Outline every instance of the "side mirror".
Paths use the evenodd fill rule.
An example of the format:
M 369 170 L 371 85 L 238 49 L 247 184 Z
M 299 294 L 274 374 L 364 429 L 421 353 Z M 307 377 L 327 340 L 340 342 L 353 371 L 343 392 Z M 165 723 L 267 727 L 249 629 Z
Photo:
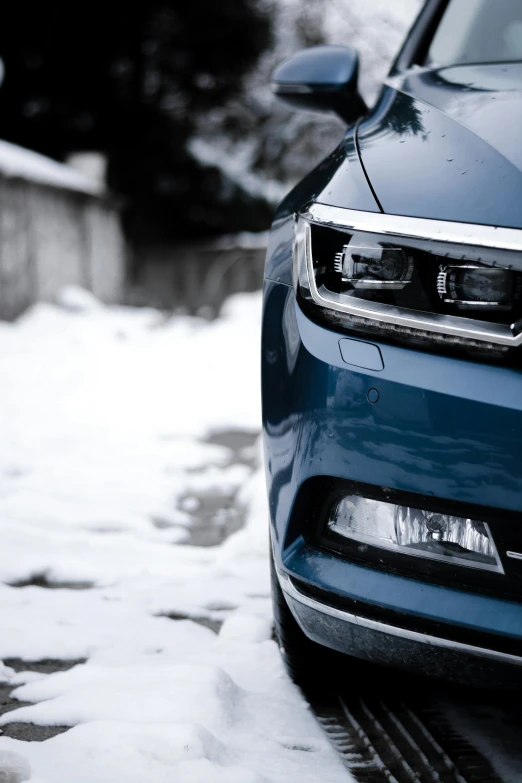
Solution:
M 359 59 L 357 51 L 351 47 L 335 46 L 316 46 L 299 52 L 283 63 L 273 73 L 271 82 L 273 92 L 286 103 L 294 107 L 315 111 L 333 111 L 348 123 L 353 123 L 368 110 L 366 105 L 359 93 L 357 85 L 358 77 Z

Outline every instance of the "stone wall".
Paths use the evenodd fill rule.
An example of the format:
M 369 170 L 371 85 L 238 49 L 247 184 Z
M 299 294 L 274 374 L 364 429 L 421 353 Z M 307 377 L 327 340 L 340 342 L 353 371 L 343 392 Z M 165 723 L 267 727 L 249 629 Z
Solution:
M 194 242 L 141 248 L 136 259 L 128 290 L 127 301 L 132 304 L 152 306 L 170 310 L 182 308 L 191 314 L 204 310 L 210 315 L 216 315 L 224 300 L 231 294 L 258 290 L 262 287 L 266 245 L 261 236 L 253 245 L 232 237 L 226 242 Z
M 108 199 L 78 191 L 0 174 L 0 319 L 14 319 L 35 301 L 52 301 L 63 285 L 79 285 L 91 291 L 103 302 L 121 302 L 125 297 L 126 250 L 117 206 Z

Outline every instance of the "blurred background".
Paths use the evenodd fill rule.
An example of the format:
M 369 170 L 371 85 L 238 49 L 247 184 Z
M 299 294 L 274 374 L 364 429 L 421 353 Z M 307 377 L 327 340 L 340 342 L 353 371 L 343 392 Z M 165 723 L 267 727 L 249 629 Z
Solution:
M 190 0 L 136 0 L 132 3 L 110 0 L 104 3 L 11 3 L 4 9 L 0 45 L 2 80 L 0 99 L 0 318 L 14 319 L 34 301 L 52 300 L 64 285 L 75 284 L 91 291 L 102 301 L 151 306 L 213 317 L 228 294 L 260 288 L 268 228 L 276 206 L 289 188 L 342 140 L 344 127 L 336 117 L 293 113 L 275 102 L 269 88 L 269 76 L 275 65 L 301 48 L 323 43 L 349 44 L 358 48 L 361 56 L 361 91 L 370 105 L 422 0 L 314 0 L 313 4 L 291 0 Z

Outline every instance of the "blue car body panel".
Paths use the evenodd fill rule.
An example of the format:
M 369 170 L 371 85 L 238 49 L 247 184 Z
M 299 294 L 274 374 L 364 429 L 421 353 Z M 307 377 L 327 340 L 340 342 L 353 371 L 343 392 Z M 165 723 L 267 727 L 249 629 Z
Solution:
M 341 596 L 429 619 L 522 639 L 522 603 L 445 587 L 365 568 L 309 546 L 301 535 L 288 541 L 288 526 L 298 491 L 310 477 L 324 475 L 518 512 L 522 504 L 522 377 L 519 371 L 379 344 L 385 369 L 370 371 L 345 364 L 338 344 L 344 336 L 312 323 L 297 306 L 293 289 L 284 283 L 265 282 L 265 304 L 262 346 L 263 370 L 263 422 L 272 537 L 279 566 L 300 579 Z M 378 390 L 378 404 L 368 402 L 368 390 Z
M 287 573 L 313 585 L 320 585 L 330 593 L 385 609 L 486 633 L 493 633 L 515 639 L 522 639 L 522 606 L 516 602 L 503 600 L 466 591 L 452 590 L 447 588 L 344 562 L 323 552 L 319 552 L 306 545 L 302 539 L 298 539 L 285 555 L 282 563 Z
M 410 71 L 394 78 L 384 92 L 373 113 L 360 124 L 357 137 L 363 165 L 383 211 L 390 214 L 517 228 L 522 228 L 522 145 L 519 131 L 522 121 L 522 63 L 470 67 L 462 66 L 434 71 Z M 348 197 L 334 205 L 352 207 Z M 334 204 L 330 199 L 323 203 Z

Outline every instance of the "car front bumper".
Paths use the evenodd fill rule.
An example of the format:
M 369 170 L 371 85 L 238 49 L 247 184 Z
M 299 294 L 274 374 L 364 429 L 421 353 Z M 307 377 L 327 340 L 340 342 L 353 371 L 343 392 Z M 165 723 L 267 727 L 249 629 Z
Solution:
M 436 633 L 427 633 L 403 627 L 392 617 L 379 620 L 365 616 L 364 610 L 351 611 L 335 605 L 330 600 L 318 600 L 303 592 L 287 573 L 281 572 L 278 577 L 289 607 L 301 628 L 310 639 L 339 652 L 350 655 L 375 663 L 405 669 L 421 675 L 448 678 L 461 683 L 472 683 L 476 685 L 522 687 L 522 656 L 497 649 L 495 643 L 488 647 L 486 636 L 481 644 L 473 644 L 451 639 L 451 630 L 447 628 L 449 636 L 445 635 L 443 627 L 439 626 Z
M 385 662 L 413 665 L 417 657 L 428 674 L 434 667 L 432 652 L 437 660 L 459 658 L 515 663 L 522 658 L 522 562 L 507 558 L 506 550 L 522 551 L 522 521 L 514 533 L 512 524 L 499 551 L 507 576 L 497 575 L 498 593 L 466 585 L 466 568 L 456 567 L 455 585 L 442 584 L 356 564 L 310 543 L 298 517 L 296 500 L 307 481 L 318 476 L 364 483 L 456 502 L 485 506 L 498 512 L 498 526 L 502 526 L 503 514 L 519 515 L 522 508 L 522 376 L 520 371 L 379 344 L 383 368 L 366 369 L 345 363 L 338 343 L 344 336 L 314 323 L 299 309 L 291 286 L 266 281 L 263 333 L 263 395 L 265 450 L 274 558 L 290 608 L 308 636 L 327 646 Z M 299 584 L 319 589 L 331 597 L 379 610 L 385 618 L 377 629 L 363 614 L 337 606 L 302 593 Z M 393 624 L 397 616 L 407 619 L 406 631 Z M 509 579 L 511 594 L 506 598 L 502 580 Z M 462 642 L 462 630 L 468 631 L 473 643 Z

